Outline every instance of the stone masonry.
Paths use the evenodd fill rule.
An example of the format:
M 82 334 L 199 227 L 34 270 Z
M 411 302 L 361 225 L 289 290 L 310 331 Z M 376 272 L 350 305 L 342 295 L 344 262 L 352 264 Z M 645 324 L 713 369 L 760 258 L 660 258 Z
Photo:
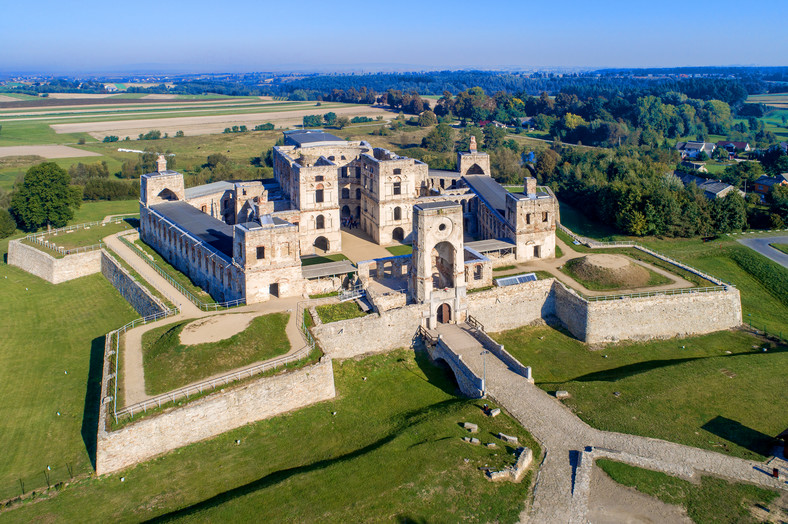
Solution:
M 101 268 L 101 251 L 97 250 L 63 256 L 62 258 L 57 258 L 41 250 L 23 243 L 19 240 L 11 240 L 8 247 L 8 264 L 22 269 L 51 283 L 56 284 L 84 276 L 100 272 Z

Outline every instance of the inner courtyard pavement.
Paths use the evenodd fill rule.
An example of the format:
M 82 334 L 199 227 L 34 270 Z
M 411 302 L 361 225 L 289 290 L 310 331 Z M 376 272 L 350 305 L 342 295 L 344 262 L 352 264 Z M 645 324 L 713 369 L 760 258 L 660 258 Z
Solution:
M 482 356 L 483 347 L 472 334 L 473 328 L 466 324 L 442 324 L 432 332 L 442 335 L 444 343 L 479 377 L 485 376 L 487 394 L 502 406 L 542 444 L 545 454 L 535 482 L 533 504 L 521 516 L 522 522 L 554 523 L 587 522 L 591 467 L 595 457 L 601 456 L 687 478 L 696 478 L 701 473 L 788 491 L 788 482 L 771 477 L 764 464 L 657 439 L 598 430 L 591 427 L 581 420 L 559 401 L 542 390 L 514 371 L 492 353 Z

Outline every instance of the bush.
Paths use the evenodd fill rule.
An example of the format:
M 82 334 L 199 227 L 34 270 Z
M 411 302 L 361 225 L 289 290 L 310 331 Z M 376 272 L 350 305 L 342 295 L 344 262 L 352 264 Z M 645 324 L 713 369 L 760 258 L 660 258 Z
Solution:
M 16 223 L 10 213 L 5 209 L 0 208 L 0 238 L 5 238 L 13 234 L 17 227 Z
M 106 136 L 103 138 L 103 142 L 106 143 L 115 142 L 119 141 L 119 137 L 117 136 L 112 135 L 110 136 Z
M 184 131 L 180 130 L 179 130 L 177 131 L 176 132 L 175 137 L 183 137 L 185 136 Z
M 83 200 L 93 201 L 100 200 L 106 200 L 110 201 L 117 200 L 127 200 L 139 198 L 139 186 L 134 183 L 129 183 L 118 180 L 110 180 L 98 178 L 91 178 L 86 181 L 83 192 Z
M 257 131 L 263 131 L 272 130 L 275 128 L 273 123 L 266 123 L 264 124 L 260 124 L 255 126 L 254 130 Z
M 160 139 L 162 135 L 160 130 L 152 130 L 147 133 L 138 135 L 138 140 L 155 140 Z

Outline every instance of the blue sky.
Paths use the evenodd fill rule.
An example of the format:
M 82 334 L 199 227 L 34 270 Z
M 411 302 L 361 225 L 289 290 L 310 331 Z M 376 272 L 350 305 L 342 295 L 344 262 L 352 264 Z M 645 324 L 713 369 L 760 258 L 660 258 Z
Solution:
M 154 69 L 178 72 L 217 72 L 283 70 L 341 70 L 564 67 L 658 67 L 712 65 L 786 65 L 788 1 L 712 2 L 563 1 L 439 2 L 404 0 L 395 2 L 265 1 L 157 1 L 115 2 L 47 0 L 31 2 L 3 0 L 0 6 L 0 71 L 99 72 Z

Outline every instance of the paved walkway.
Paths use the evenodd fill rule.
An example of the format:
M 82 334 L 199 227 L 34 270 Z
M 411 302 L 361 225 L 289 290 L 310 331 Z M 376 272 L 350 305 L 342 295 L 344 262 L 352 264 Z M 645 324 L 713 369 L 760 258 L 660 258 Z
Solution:
M 394 256 L 384 247 L 373 242 L 371 238 L 359 228 L 349 229 L 341 228 L 342 244 L 342 254 L 346 256 L 354 263 L 372 259 L 389 257 Z
M 750 248 L 783 266 L 788 268 L 788 255 L 768 245 L 773 243 L 780 244 L 788 244 L 788 236 L 783 235 L 781 236 L 758 237 L 746 238 L 741 238 L 737 239 L 738 242 Z
M 615 449 L 614 456 L 619 460 L 680 475 L 694 476 L 699 472 L 779 489 L 788 490 L 786 482 L 770 478 L 763 464 L 656 439 L 597 430 L 582 421 L 559 401 L 511 370 L 507 365 L 490 353 L 482 358 L 480 344 L 471 336 L 467 326 L 446 324 L 437 328 L 446 343 L 459 354 L 471 370 L 479 376 L 483 376 L 486 359 L 486 386 L 488 394 L 498 402 L 532 434 L 545 448 L 545 457 L 537 476 L 532 507 L 521 515 L 521 520 L 542 523 L 586 522 L 589 482 L 581 482 L 578 465 L 588 447 Z M 586 454 L 587 462 L 594 458 Z
M 307 345 L 300 331 L 296 312 L 298 303 L 304 298 L 296 297 L 270 300 L 266 302 L 241 307 L 230 310 L 206 312 L 201 310 L 189 300 L 134 252 L 119 240 L 117 234 L 104 238 L 106 244 L 156 289 L 167 297 L 180 308 L 180 314 L 128 330 L 124 337 L 123 370 L 124 405 L 129 406 L 153 397 L 146 392 L 141 339 L 144 333 L 159 326 L 185 320 L 225 314 L 248 313 L 252 312 L 261 315 L 277 312 L 290 312 L 290 317 L 285 330 L 292 349 L 285 355 L 292 354 Z M 224 372 L 208 377 L 204 377 L 196 383 L 219 377 L 229 372 Z M 262 362 L 255 362 L 231 372 L 240 371 L 254 366 Z

